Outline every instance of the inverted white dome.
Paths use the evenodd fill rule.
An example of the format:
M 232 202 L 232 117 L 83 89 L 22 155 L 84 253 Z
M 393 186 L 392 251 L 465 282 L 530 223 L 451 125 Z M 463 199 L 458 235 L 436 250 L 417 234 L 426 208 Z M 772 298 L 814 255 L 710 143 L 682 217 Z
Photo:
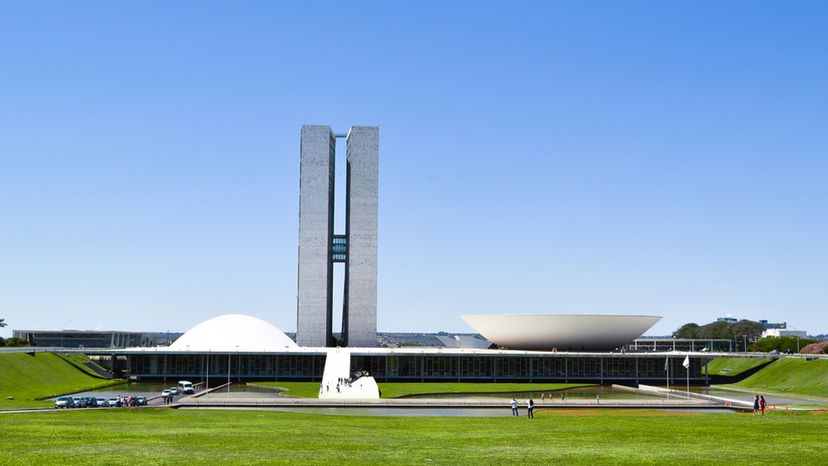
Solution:
M 611 350 L 632 342 L 660 320 L 661 316 L 639 315 L 597 315 L 575 314 L 488 314 L 484 315 L 462 315 L 462 319 L 485 338 L 500 346 L 511 349 L 534 350 L 589 351 L 596 350 Z
M 197 325 L 185 333 L 170 345 L 170 349 L 184 351 L 206 351 L 221 352 L 244 351 L 265 351 L 282 350 L 287 347 L 297 347 L 296 343 L 275 326 L 260 319 L 248 315 L 236 314 L 228 314 L 212 318 Z

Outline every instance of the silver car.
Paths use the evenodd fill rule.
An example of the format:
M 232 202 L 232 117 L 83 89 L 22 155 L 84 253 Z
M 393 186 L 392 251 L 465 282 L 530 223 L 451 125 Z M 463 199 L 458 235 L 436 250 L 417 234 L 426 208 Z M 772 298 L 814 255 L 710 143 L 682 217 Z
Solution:
M 60 397 L 55 400 L 55 408 L 71 408 L 75 407 L 74 400 L 70 397 Z

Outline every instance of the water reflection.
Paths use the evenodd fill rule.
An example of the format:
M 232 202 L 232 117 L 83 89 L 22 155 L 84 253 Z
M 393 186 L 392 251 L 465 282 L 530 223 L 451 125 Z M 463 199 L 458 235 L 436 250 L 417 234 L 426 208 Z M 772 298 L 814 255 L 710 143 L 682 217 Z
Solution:
M 543 392 L 509 392 L 487 393 L 463 393 L 441 394 L 420 394 L 401 397 L 407 399 L 455 399 L 459 398 L 468 399 L 492 398 L 507 399 L 515 398 L 521 400 L 532 398 L 537 402 L 541 402 L 541 393 L 545 394 L 543 399 L 549 399 L 553 401 L 560 401 L 563 394 L 567 401 L 593 401 L 598 396 L 603 400 L 650 400 L 662 398 L 662 396 L 652 393 L 616 388 L 609 386 L 590 386 Z

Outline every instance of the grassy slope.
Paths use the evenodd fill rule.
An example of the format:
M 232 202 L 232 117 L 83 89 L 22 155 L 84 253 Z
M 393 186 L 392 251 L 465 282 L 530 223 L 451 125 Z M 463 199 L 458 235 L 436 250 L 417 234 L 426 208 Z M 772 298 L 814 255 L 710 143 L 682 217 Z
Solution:
M 76 353 L 72 353 L 68 354 L 61 354 L 57 355 L 80 370 L 95 378 L 102 378 L 101 375 L 88 367 L 87 364 L 94 364 L 87 356 L 82 354 Z
M 770 392 L 798 394 L 828 398 L 828 360 L 817 360 L 809 361 L 802 359 L 784 358 L 777 361 L 744 380 L 732 385 L 739 388 L 747 388 Z
M 775 412 L 760 418 L 747 414 L 681 414 L 651 411 L 539 411 L 535 420 L 507 417 L 353 417 L 255 411 L 191 411 L 150 409 L 142 410 L 70 411 L 8 415 L 0 425 L 0 455 L 3 464 L 124 464 L 339 464 L 344 461 L 362 464 L 610 464 L 788 464 L 794 459 L 799 464 L 819 464 L 825 461 L 824 431 L 828 430 L 828 416 L 808 413 Z
M 10 409 L 22 407 L 44 407 L 53 406 L 53 402 L 37 400 L 38 399 L 111 385 L 120 382 L 93 377 L 69 363 L 59 356 L 51 353 L 38 353 L 31 355 L 23 353 L 0 354 L 0 409 Z M 6 396 L 13 396 L 15 400 L 7 400 Z
M 418 394 L 418 395 L 435 393 L 483 393 L 546 392 L 568 388 L 590 386 L 586 384 L 563 384 L 547 383 L 539 384 L 517 383 L 418 383 L 378 383 L 383 398 L 397 398 L 410 395 Z M 318 398 L 319 383 L 315 382 L 257 382 L 248 384 L 254 386 L 287 388 L 285 395 Z
M 745 371 L 770 361 L 770 359 L 765 358 L 759 359 L 737 358 L 714 358 L 708 365 L 709 374 L 712 375 L 735 376 Z M 725 372 L 721 372 L 726 369 L 728 370 Z
M 547 392 L 569 388 L 591 386 L 587 384 L 541 383 L 422 383 L 393 382 L 389 383 L 378 383 L 383 398 L 397 398 L 412 395 L 447 393 L 457 394 L 464 393 L 472 394 L 477 393 L 511 393 L 522 392 L 533 393 Z

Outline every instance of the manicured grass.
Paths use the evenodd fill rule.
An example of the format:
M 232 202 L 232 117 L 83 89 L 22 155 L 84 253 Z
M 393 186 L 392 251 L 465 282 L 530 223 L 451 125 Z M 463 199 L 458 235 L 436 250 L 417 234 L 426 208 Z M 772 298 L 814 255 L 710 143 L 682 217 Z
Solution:
M 283 388 L 287 390 L 283 394 L 288 396 L 292 396 L 312 398 L 318 398 L 319 386 L 319 382 L 253 382 L 247 383 L 247 385 L 259 387 L 274 388 Z
M 744 358 L 715 358 L 708 363 L 709 375 L 735 376 L 768 362 L 772 360 L 765 358 L 758 359 Z
M 180 411 L 164 409 L 68 411 L 6 415 L 0 423 L 0 456 L 3 464 L 31 465 L 102 464 L 122 465 L 145 464 L 195 465 L 202 464 L 444 464 L 768 464 L 822 464 L 825 459 L 824 431 L 828 430 L 828 414 L 774 412 L 760 418 L 747 414 L 682 414 L 652 411 L 539 411 L 535 419 L 504 417 L 369 417 L 333 416 L 263 411 Z
M 44 407 L 53 406 L 53 402 L 39 399 L 103 387 L 124 382 L 123 380 L 109 380 L 91 376 L 65 360 L 59 355 L 48 353 L 5 353 L 0 355 L 0 409 L 13 409 L 23 407 Z M 13 400 L 5 399 L 12 396 Z
M 382 398 L 398 398 L 413 395 L 440 394 L 464 394 L 499 393 L 507 394 L 520 392 L 533 393 L 548 392 L 570 388 L 592 386 L 588 384 L 540 383 L 427 383 L 389 382 L 391 383 L 378 383 Z
M 79 370 L 95 378 L 102 378 L 100 374 L 89 367 L 88 364 L 93 364 L 98 367 L 97 364 L 93 363 L 86 355 L 77 353 L 72 353 L 68 354 L 58 354 L 58 356 L 74 366 Z M 102 368 L 99 368 L 103 371 L 106 371 Z
M 732 385 L 739 388 L 747 388 L 776 393 L 787 393 L 828 398 L 828 360 L 823 359 L 810 361 L 803 359 L 783 358 L 776 361 L 744 380 Z

